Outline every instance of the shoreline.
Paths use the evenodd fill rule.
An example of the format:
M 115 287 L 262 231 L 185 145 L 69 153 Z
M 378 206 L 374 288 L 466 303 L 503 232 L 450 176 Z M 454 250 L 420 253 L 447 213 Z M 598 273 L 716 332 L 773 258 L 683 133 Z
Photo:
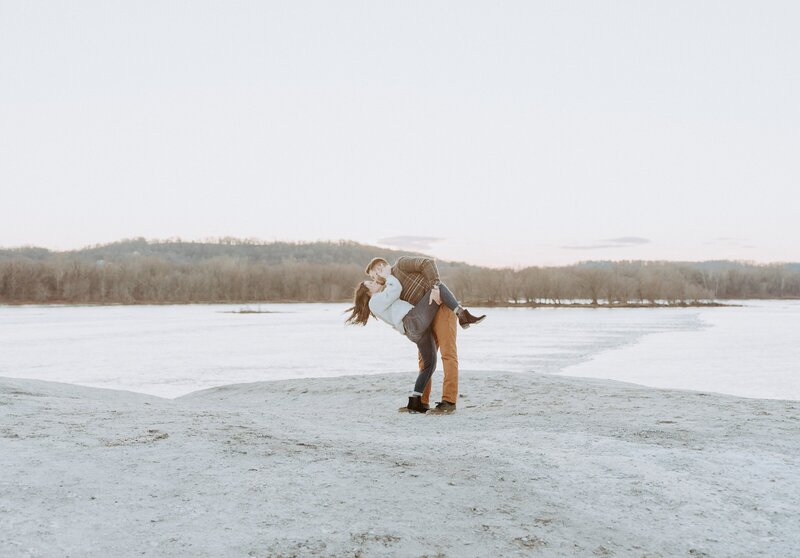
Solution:
M 58 381 L 16 377 L 0 375 L 0 386 L 4 381 L 13 382 L 28 382 L 56 386 L 65 386 L 65 389 L 91 390 L 110 393 L 127 394 L 133 397 L 145 397 L 170 402 L 201 395 L 206 392 L 235 390 L 247 386 L 260 386 L 264 387 L 275 384 L 286 384 L 297 382 L 334 381 L 338 379 L 362 379 L 366 381 L 374 378 L 389 377 L 401 377 L 407 380 L 410 375 L 406 372 L 385 372 L 373 374 L 345 374 L 337 376 L 328 376 L 272 379 L 224 384 L 197 389 L 174 397 L 168 397 L 140 391 Z M 472 375 L 476 374 L 489 375 L 499 374 L 532 378 L 546 377 L 567 379 L 601 385 L 611 388 L 615 386 L 662 392 L 673 392 L 681 394 L 692 394 L 704 397 L 708 396 L 738 399 L 746 401 L 782 402 L 789 404 L 797 403 L 800 408 L 800 399 L 746 396 L 708 390 L 699 390 L 687 388 L 661 387 L 621 380 L 557 373 L 506 371 L 483 371 L 464 369 L 459 374 Z M 434 380 L 435 385 L 437 376 L 435 373 Z M 4 395 L 0 390 L 0 396 Z
M 795 519 L 800 513 L 800 403 L 644 387 L 617 381 L 550 375 L 463 371 L 457 413 L 447 416 L 397 414 L 412 379 L 404 373 L 236 384 L 197 391 L 173 400 L 129 392 L 42 381 L 0 378 L 0 450 L 6 463 L 0 475 L 0 553 L 11 556 L 213 556 L 217 555 L 290 556 L 565 556 L 764 556 L 791 555 L 800 541 Z
M 228 305 L 270 305 L 285 304 L 289 305 L 312 304 L 352 304 L 352 300 L 340 301 L 306 301 L 287 300 L 283 301 L 240 301 L 204 302 L 200 301 L 184 302 L 138 302 L 128 303 L 116 302 L 106 303 L 100 302 L 96 303 L 46 302 L 0 302 L 0 307 L 20 307 L 24 306 L 55 307 L 117 307 L 156 306 Z M 741 307 L 741 304 L 720 302 L 674 303 L 616 303 L 612 304 L 570 303 L 508 303 L 476 302 L 463 303 L 468 306 L 478 308 L 597 308 L 601 309 L 610 308 L 703 308 L 726 307 Z M 770 301 L 787 301 L 800 300 L 795 298 L 776 298 L 774 299 L 735 299 L 739 300 Z M 262 312 L 241 312 L 245 313 L 264 313 Z

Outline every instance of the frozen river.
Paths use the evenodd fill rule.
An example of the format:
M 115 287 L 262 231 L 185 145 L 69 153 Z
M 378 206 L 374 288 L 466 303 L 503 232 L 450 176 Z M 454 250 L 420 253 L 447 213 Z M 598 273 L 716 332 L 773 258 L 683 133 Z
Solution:
M 416 368 L 416 346 L 382 323 L 373 322 L 365 328 L 343 325 L 345 304 L 263 304 L 248 307 L 270 313 L 235 314 L 243 305 L 117 306 L 0 306 L 0 376 L 47 380 L 148 393 L 170 398 L 203 388 L 243 382 L 407 371 L 411 378 Z M 459 359 L 461 369 L 548 373 L 616 379 L 651 386 L 708 391 L 758 398 L 800 399 L 800 301 L 745 301 L 743 307 L 696 309 L 486 309 L 487 321 L 466 331 L 459 330 Z M 433 381 L 441 380 L 441 362 Z

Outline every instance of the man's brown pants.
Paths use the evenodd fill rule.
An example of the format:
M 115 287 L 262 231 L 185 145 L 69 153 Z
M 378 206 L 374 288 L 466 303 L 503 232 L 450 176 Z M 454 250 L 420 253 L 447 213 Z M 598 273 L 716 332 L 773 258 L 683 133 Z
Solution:
M 457 404 L 458 392 L 458 374 L 457 337 L 457 316 L 449 309 L 442 305 L 436 314 L 432 323 L 432 330 L 433 336 L 440 353 L 444 371 L 442 391 L 442 400 Z M 420 401 L 424 404 L 429 404 L 432 379 L 426 385 Z M 419 359 L 419 368 L 423 369 L 423 362 L 420 354 Z

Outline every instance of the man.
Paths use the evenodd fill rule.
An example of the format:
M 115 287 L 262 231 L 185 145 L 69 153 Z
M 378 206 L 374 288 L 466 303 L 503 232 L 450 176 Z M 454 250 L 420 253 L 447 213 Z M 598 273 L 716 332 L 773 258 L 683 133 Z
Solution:
M 418 304 L 428 291 L 432 291 L 429 299 L 441 305 L 431 326 L 434 339 L 440 352 L 444 370 L 442 393 L 442 401 L 437 403 L 435 408 L 430 410 L 431 414 L 448 414 L 455 411 L 458 394 L 458 362 L 456 341 L 457 321 L 464 328 L 481 321 L 483 317 L 477 318 L 465 310 L 459 313 L 458 317 L 449 309 L 442 305 L 438 286 L 440 282 L 438 268 L 432 259 L 424 257 L 401 257 L 389 272 L 398 279 L 402 287 L 400 298 L 414 305 Z M 366 273 L 375 281 L 382 282 L 389 264 L 384 258 L 374 258 L 366 268 Z M 428 381 L 421 397 L 421 401 L 426 408 L 430 409 L 429 402 L 432 381 Z M 419 355 L 419 368 L 423 369 L 423 359 Z

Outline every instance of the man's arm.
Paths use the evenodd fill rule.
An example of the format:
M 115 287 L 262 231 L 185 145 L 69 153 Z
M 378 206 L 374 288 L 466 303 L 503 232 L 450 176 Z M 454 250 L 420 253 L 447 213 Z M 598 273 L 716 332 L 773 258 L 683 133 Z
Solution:
M 398 269 L 407 273 L 421 273 L 427 280 L 431 288 L 440 283 L 439 272 L 434 259 L 423 257 L 400 257 L 395 265 Z

